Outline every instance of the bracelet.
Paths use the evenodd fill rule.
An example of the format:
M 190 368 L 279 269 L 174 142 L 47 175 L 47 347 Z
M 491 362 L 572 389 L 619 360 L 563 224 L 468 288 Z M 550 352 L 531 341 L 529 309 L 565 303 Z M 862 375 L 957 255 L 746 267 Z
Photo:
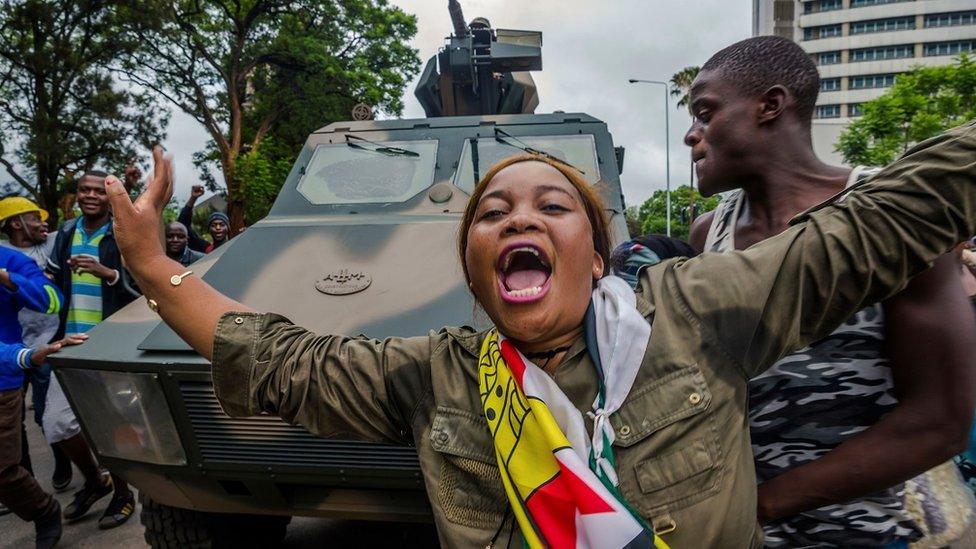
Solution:
M 185 277 L 191 274 L 193 274 L 193 270 L 189 270 L 179 275 L 174 275 L 170 278 L 170 282 L 172 286 L 176 287 L 180 285 Z

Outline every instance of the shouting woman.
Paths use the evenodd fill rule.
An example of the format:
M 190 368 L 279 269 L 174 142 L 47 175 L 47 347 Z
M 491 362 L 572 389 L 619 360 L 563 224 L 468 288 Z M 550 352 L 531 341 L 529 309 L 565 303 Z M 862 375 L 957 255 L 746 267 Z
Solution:
M 842 200 L 801 215 L 793 228 L 744 251 L 668 261 L 642 271 L 637 293 L 619 278 L 605 275 L 611 242 L 601 203 L 572 167 L 537 155 L 508 158 L 489 170 L 474 190 L 460 225 L 458 253 L 471 291 L 495 326 L 486 332 L 447 327 L 423 337 L 377 340 L 311 333 L 275 314 L 256 312 L 224 296 L 166 256 L 159 239 L 160 215 L 172 192 L 172 163 L 156 148 L 154 181 L 134 204 L 116 179 L 107 182 L 115 214 L 115 235 L 134 277 L 164 321 L 213 364 L 213 386 L 224 409 L 234 417 L 269 412 L 321 436 L 415 445 L 441 540 L 445 547 L 517 546 L 525 542 L 531 547 L 743 547 L 761 545 L 762 531 L 756 520 L 756 486 L 746 418 L 746 382 L 788 352 L 825 335 L 863 306 L 891 295 L 933 260 L 976 231 L 976 123 L 921 144 Z

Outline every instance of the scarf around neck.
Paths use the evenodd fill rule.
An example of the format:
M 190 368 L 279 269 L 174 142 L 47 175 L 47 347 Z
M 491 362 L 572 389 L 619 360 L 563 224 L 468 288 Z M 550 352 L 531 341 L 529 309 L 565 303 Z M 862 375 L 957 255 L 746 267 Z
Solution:
M 615 434 L 608 417 L 621 407 L 634 382 L 650 337 L 651 326 L 636 309 L 634 291 L 620 278 L 609 276 L 602 278 L 593 292 L 585 323 L 586 344 L 598 377 L 598 394 L 587 416 L 594 421 L 592 438 L 587 433 L 584 417 L 546 372 L 534 365 L 495 329 L 488 333 L 479 355 L 479 384 L 483 411 L 491 433 L 505 490 L 524 538 L 529 548 L 668 548 L 631 509 L 618 490 L 612 450 Z

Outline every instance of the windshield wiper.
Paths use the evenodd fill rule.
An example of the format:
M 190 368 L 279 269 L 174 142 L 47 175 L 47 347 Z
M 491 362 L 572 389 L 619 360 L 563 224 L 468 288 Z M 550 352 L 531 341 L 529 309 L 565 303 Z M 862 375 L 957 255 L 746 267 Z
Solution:
M 543 150 L 532 147 L 498 127 L 494 128 L 495 140 L 501 143 L 518 149 L 529 154 L 537 155 L 569 167 L 585 176 L 586 174 L 583 170 L 556 156 Z
M 387 146 L 355 135 L 347 134 L 345 136 L 348 147 L 379 153 L 388 156 L 397 156 L 420 157 L 419 153 L 402 148 Z M 360 141 L 362 144 L 351 141 L 353 140 Z M 363 145 L 367 144 L 371 146 Z

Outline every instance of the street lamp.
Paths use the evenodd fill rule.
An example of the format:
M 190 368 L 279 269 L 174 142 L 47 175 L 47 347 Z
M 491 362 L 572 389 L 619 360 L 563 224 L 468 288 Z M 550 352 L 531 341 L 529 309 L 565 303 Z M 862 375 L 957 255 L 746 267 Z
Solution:
M 667 82 L 662 81 L 639 79 L 629 79 L 629 83 L 634 84 L 638 83 L 662 85 L 664 88 L 665 126 L 666 148 L 666 233 L 669 238 L 671 235 L 671 192 L 670 169 L 669 123 L 669 102 L 670 88 Z

